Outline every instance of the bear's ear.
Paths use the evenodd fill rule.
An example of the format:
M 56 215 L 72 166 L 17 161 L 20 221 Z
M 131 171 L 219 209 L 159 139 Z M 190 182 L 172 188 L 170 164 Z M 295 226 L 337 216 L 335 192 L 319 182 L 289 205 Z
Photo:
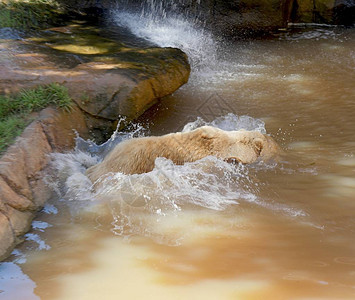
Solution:
M 230 157 L 223 160 L 228 163 L 238 165 L 236 164 L 242 163 L 242 161 L 236 157 Z
M 262 139 L 258 138 L 257 138 L 253 140 L 254 144 L 254 147 L 256 152 L 259 157 L 263 148 L 263 143 Z

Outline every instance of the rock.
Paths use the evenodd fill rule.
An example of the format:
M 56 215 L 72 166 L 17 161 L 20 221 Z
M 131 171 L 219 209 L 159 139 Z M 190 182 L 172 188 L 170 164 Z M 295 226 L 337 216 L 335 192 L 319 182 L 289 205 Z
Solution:
M 121 116 L 125 116 L 127 120 L 131 120 L 139 116 L 148 108 L 154 104 L 160 99 L 174 92 L 182 85 L 187 82 L 189 76 L 190 70 L 187 57 L 181 50 L 172 48 L 152 48 L 141 50 L 144 53 L 139 53 L 133 50 L 107 62 L 81 64 L 75 70 L 86 73 L 82 77 L 71 79 L 65 83 L 71 94 L 78 105 L 81 109 L 93 116 L 115 121 Z
M 15 237 L 13 232 L 9 221 L 7 217 L 2 213 L 1 208 L 0 211 L 0 261 L 10 254 L 15 242 Z
M 26 171 L 26 166 L 25 162 L 23 149 L 14 144 L 8 150 L 1 158 L 0 163 L 0 175 L 5 182 L 14 190 L 19 194 L 29 199 L 33 199 L 32 192 L 28 183 Z
M 335 2 L 334 0 L 333 15 L 333 23 L 340 25 L 342 25 L 351 26 L 355 24 L 355 1 L 353 0 L 336 0 Z
M 43 169 L 46 165 L 48 161 L 48 155 L 52 150 L 43 131 L 42 126 L 40 122 L 32 122 L 25 130 L 21 136 L 14 145 L 12 145 L 0 160 L 0 174 L 3 180 L 16 192 L 30 200 L 33 200 L 32 190 L 31 189 L 28 180 L 35 177 L 36 173 Z
M 82 111 L 78 107 L 74 107 L 70 112 L 59 112 L 55 109 L 50 107 L 41 111 L 38 120 L 41 124 L 42 127 L 49 144 L 51 146 L 52 150 L 57 152 L 72 148 L 75 144 L 75 138 L 78 132 L 82 137 L 89 137 L 89 131 L 87 127 L 85 117 Z
M 238 36 L 247 36 L 266 33 L 281 28 L 287 27 L 288 22 L 297 22 L 335 24 L 352 25 L 355 21 L 355 0 L 285 0 L 281 1 L 273 0 L 240 0 L 236 1 L 232 0 L 201 0 L 200 5 L 190 4 L 187 6 L 189 10 L 194 6 L 195 11 L 202 16 L 202 19 L 207 21 L 207 26 L 216 31 L 225 35 Z M 186 0 L 186 4 L 192 1 Z
M 18 237 L 23 234 L 27 232 L 30 229 L 32 220 L 33 219 L 35 215 L 33 212 L 29 211 L 20 211 L 11 207 L 11 206 L 6 205 L 6 209 L 2 212 L 8 219 L 11 227 L 15 236 Z
M 72 148 L 74 143 L 75 134 L 73 130 L 76 129 L 81 136 L 88 137 L 88 129 L 85 124 L 85 119 L 83 114 L 77 107 L 73 109 L 72 113 L 60 112 L 52 108 L 47 108 L 40 113 L 38 119 L 30 124 L 22 134 L 0 159 L 0 260 L 6 256 L 16 244 L 17 238 L 26 232 L 30 227 L 31 222 L 36 213 L 44 204 L 52 194 L 51 190 L 47 185 L 44 179 L 44 171 L 49 161 L 48 154 L 55 150 L 64 150 Z
M 229 0 L 225 1 L 219 0 L 206 0 L 201 3 L 202 8 L 207 14 L 208 22 L 213 26 L 210 26 L 213 30 L 228 36 L 241 37 L 246 37 L 263 34 L 285 26 L 283 9 L 284 1 L 274 0 L 256 0 L 258 1 L 245 0 L 233 1 Z
M 46 32 L 43 37 L 29 39 L 25 41 L 8 41 L 0 46 L 0 60 L 2 64 L 0 74 L 0 93 L 12 93 L 17 92 L 23 88 L 30 88 L 37 85 L 55 82 L 62 84 L 68 88 L 69 93 L 80 109 L 87 113 L 87 118 L 93 117 L 112 122 L 123 116 L 129 121 L 137 117 L 160 99 L 172 93 L 189 80 L 190 68 L 187 56 L 180 49 L 168 48 L 145 48 L 129 47 L 122 43 L 97 35 L 97 30 L 76 24 L 70 26 L 55 28 Z M 14 50 L 17 55 L 12 55 Z
M 0 206 L 0 210 L 5 210 L 5 204 L 11 206 L 11 207 L 20 211 L 26 211 L 24 210 L 34 211 L 39 208 L 34 205 L 34 203 L 25 197 L 16 193 L 1 177 L 0 180 L 0 202 L 3 206 Z
M 23 157 L 24 167 L 23 169 L 27 175 L 27 179 L 34 178 L 37 172 L 41 170 L 47 164 L 48 160 L 48 154 L 52 152 L 52 148 L 49 144 L 46 136 L 43 130 L 41 122 L 37 121 L 38 122 L 33 122 L 26 128 L 18 141 L 17 146 L 17 151 L 21 150 Z M 16 153 L 16 149 L 12 149 L 12 153 Z M 16 157 L 17 157 L 21 154 L 17 154 Z

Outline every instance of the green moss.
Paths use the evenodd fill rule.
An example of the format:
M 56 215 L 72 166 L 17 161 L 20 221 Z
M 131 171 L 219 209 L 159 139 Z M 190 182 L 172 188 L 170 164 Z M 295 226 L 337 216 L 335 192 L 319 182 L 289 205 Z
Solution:
M 53 105 L 67 111 L 71 109 L 72 105 L 72 101 L 68 94 L 68 92 L 66 88 L 58 84 L 53 83 L 49 85 L 29 90 L 24 90 L 15 97 L 0 96 L 0 154 L 13 142 L 15 138 L 21 134 L 23 130 L 31 120 L 29 116 L 32 113 L 51 105 Z
M 48 26 L 60 23 L 61 18 L 64 16 L 64 11 L 58 3 L 54 0 L 10 0 L 6 1 L 0 1 L 0 27 L 10 27 L 18 29 L 38 29 L 48 27 Z

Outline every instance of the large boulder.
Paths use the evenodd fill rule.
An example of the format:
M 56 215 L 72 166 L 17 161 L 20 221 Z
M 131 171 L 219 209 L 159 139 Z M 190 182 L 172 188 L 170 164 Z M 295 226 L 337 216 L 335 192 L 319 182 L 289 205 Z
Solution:
M 109 121 L 114 121 L 124 116 L 129 121 L 137 117 L 160 99 L 172 93 L 189 80 L 190 68 L 187 56 L 180 49 L 170 48 L 142 47 L 132 47 L 120 42 L 101 37 L 99 31 L 88 26 L 82 26 L 78 24 L 73 24 L 66 27 L 54 28 L 48 30 L 40 37 L 29 38 L 25 40 L 8 40 L 0 45 L 0 65 L 0 94 L 14 93 L 24 88 L 30 88 L 37 85 L 55 82 L 62 84 L 68 88 L 70 95 L 79 107 L 91 117 Z
M 172 93 L 188 81 L 190 69 L 187 57 L 181 50 L 173 48 L 148 48 L 146 49 L 132 50 L 122 53 L 117 54 L 117 56 L 104 62 L 91 62 L 78 65 L 73 71 L 81 75 L 69 77 L 64 83 L 69 89 L 70 94 L 79 107 L 90 115 L 101 118 L 107 119 L 112 121 L 117 120 L 120 116 L 124 116 L 129 120 L 136 118 L 160 99 Z

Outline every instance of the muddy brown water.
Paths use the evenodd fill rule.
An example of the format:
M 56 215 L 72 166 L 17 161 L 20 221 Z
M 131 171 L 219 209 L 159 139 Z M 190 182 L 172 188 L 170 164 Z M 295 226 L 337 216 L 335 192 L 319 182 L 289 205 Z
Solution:
M 27 240 L 6 263 L 16 263 L 22 270 L 21 276 L 14 273 L 11 280 L 0 276 L 0 299 L 47 299 L 190 299 L 194 297 L 205 299 L 355 299 L 355 57 L 355 29 L 340 30 L 327 29 L 268 40 L 235 43 L 224 54 L 219 68 L 201 70 L 192 74 L 189 84 L 148 111 L 139 120 L 155 136 L 179 130 L 188 122 L 200 116 L 209 122 L 227 113 L 263 120 L 267 132 L 275 138 L 285 151 L 285 158 L 275 167 L 250 167 L 244 189 L 253 196 L 249 201 L 236 198 L 238 204 L 226 206 L 220 210 L 191 205 L 181 205 L 179 210 L 162 218 L 143 212 L 141 234 L 120 235 L 114 230 L 115 220 L 112 207 L 106 202 L 83 204 L 91 207 L 88 211 L 74 205 L 63 199 L 52 199 L 44 212 L 40 213 L 31 234 L 36 235 L 44 245 L 40 251 L 37 244 Z M 19 294 L 22 287 L 28 287 L 25 294 Z

